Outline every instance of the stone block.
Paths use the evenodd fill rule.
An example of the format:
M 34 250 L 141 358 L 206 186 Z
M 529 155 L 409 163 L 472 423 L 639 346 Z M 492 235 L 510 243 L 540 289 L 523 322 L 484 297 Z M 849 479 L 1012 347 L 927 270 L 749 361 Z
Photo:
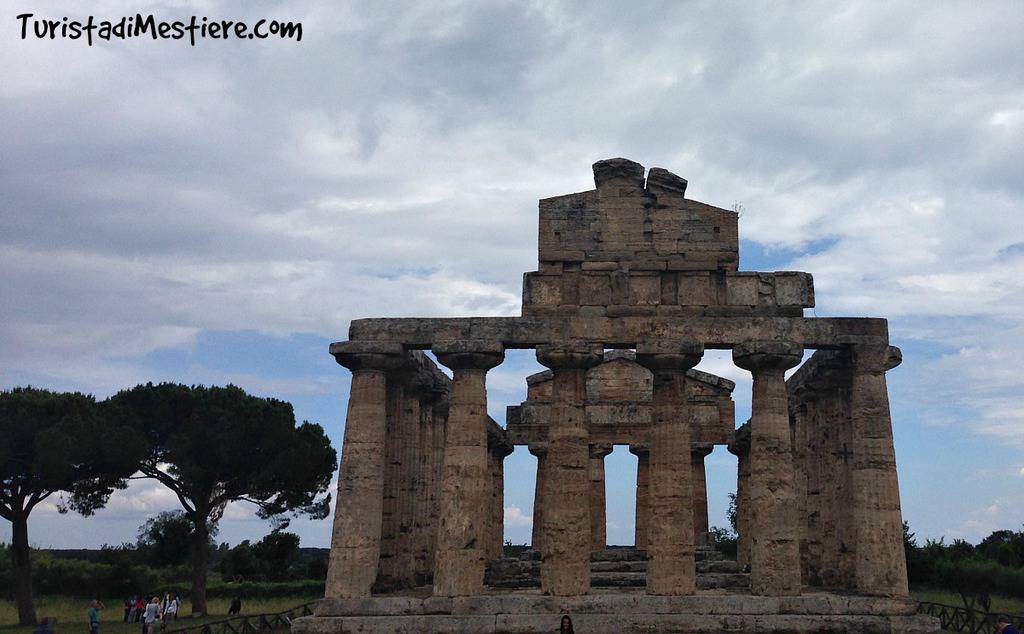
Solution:
M 556 306 L 560 304 L 562 295 L 561 286 L 561 275 L 544 274 L 537 272 L 524 273 L 524 306 Z
M 759 302 L 758 286 L 759 282 L 757 275 L 743 274 L 734 274 L 726 277 L 726 304 L 730 306 L 757 306 Z
M 686 306 L 708 306 L 716 304 L 715 295 L 712 291 L 710 274 L 706 273 L 680 273 L 677 277 L 678 304 Z
M 652 274 L 642 274 L 632 273 L 629 279 L 630 301 L 630 305 L 656 305 L 660 303 L 661 297 L 661 284 L 660 275 Z
M 778 272 L 774 274 L 775 280 L 775 293 L 776 303 L 781 306 L 814 307 L 813 277 L 809 274 L 800 272 Z
M 601 272 L 588 272 L 581 275 L 579 286 L 579 304 L 583 306 L 606 306 L 611 303 L 611 284 L 610 277 L 607 273 Z

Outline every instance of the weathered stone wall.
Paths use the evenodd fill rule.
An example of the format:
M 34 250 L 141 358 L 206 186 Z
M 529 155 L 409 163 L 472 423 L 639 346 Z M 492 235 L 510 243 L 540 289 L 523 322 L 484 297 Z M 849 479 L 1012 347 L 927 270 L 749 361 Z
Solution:
M 606 351 L 604 362 L 586 373 L 587 406 L 585 413 L 591 444 L 634 444 L 646 442 L 652 418 L 652 373 L 635 362 L 635 352 L 622 350 Z M 730 394 L 735 387 L 731 381 L 697 370 L 688 370 L 686 374 L 686 392 L 692 424 L 691 432 L 693 443 L 726 444 L 735 426 L 735 406 Z M 551 398 L 551 372 L 545 371 L 527 377 L 528 399 L 520 405 L 508 407 L 506 419 L 509 440 L 518 446 L 546 442 Z

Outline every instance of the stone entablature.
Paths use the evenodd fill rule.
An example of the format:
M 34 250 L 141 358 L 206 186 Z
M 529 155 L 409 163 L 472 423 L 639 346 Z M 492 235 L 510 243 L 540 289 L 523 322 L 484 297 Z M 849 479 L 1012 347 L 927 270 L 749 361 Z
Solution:
M 630 445 L 647 444 L 652 418 L 652 373 L 636 362 L 634 351 L 615 350 L 605 352 L 604 362 L 587 372 L 587 387 L 586 418 L 591 444 Z M 735 428 L 735 406 L 730 394 L 736 385 L 732 381 L 704 372 L 691 369 L 686 372 L 686 387 L 693 423 L 691 442 L 695 444 L 726 444 Z M 518 406 L 507 406 L 506 429 L 509 441 L 515 444 L 532 444 L 546 442 L 551 395 L 551 371 L 544 371 L 527 377 L 528 399 Z
M 615 263 L 601 263 L 566 265 L 558 271 L 553 268 L 524 274 L 523 315 L 528 316 L 580 313 L 616 317 L 630 315 L 695 316 L 775 315 L 782 316 L 802 316 L 804 308 L 814 307 L 813 281 L 809 274 L 800 272 L 753 272 L 646 270 L 613 268 Z

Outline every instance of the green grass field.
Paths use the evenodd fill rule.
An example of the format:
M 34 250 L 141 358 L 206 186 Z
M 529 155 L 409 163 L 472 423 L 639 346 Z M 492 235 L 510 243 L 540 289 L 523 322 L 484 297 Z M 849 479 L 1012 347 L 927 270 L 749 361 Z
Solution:
M 38 618 L 49 617 L 57 619 L 54 629 L 57 634 L 87 634 L 88 628 L 86 621 L 87 600 L 57 596 L 35 598 Z M 101 614 L 100 634 L 141 634 L 141 624 L 123 624 L 123 599 L 103 599 L 107 607 Z M 250 615 L 281 612 L 302 604 L 316 600 L 320 597 L 299 596 L 243 600 L 242 613 Z M 226 618 L 230 600 L 225 598 L 208 600 L 209 615 L 204 619 L 190 617 L 191 606 L 188 600 L 184 600 L 177 623 L 167 625 L 168 630 Z M 17 609 L 13 601 L 0 600 L 0 634 L 30 634 L 34 628 L 17 626 Z
M 937 590 L 916 589 L 910 593 L 915 600 L 957 606 L 963 606 L 963 601 L 957 593 Z M 1002 613 L 1014 615 L 1024 614 L 1024 600 L 994 595 L 993 594 L 991 608 L 993 613 Z

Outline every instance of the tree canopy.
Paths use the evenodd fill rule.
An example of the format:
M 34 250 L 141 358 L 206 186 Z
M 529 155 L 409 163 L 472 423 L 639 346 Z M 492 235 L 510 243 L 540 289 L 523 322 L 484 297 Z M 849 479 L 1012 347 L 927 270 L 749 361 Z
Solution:
M 56 494 L 59 512 L 73 510 L 84 515 L 90 515 L 105 504 L 114 490 L 125 487 L 125 481 L 134 471 L 143 449 L 141 439 L 124 423 L 109 420 L 101 416 L 94 398 L 80 393 L 56 393 L 46 390 L 27 387 L 0 392 L 0 516 L 12 523 L 12 559 L 20 624 L 35 624 L 36 618 L 32 597 L 27 520 L 33 509 Z
M 236 386 L 216 387 L 150 383 L 117 393 L 103 404 L 110 418 L 134 427 L 147 446 L 138 467 L 143 477 L 156 479 L 175 493 L 192 525 L 191 551 L 193 574 L 192 604 L 194 613 L 206 613 L 206 543 L 229 502 L 241 501 L 252 503 L 260 517 L 276 519 L 280 528 L 287 525 L 286 513 L 322 518 L 328 515 L 330 496 L 327 491 L 336 463 L 336 454 L 320 425 L 306 422 L 296 426 L 292 407 L 288 402 L 249 395 Z

